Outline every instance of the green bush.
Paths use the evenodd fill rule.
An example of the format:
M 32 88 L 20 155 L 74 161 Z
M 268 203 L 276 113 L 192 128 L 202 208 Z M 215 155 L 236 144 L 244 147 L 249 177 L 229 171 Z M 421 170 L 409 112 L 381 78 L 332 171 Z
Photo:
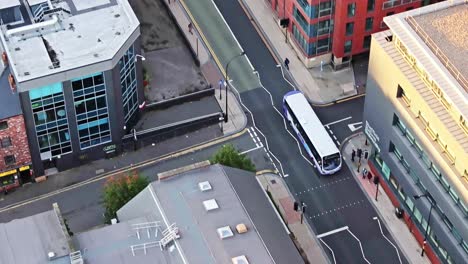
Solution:
M 105 211 L 105 215 L 104 213 L 106 223 L 110 223 L 110 220 L 116 217 L 116 212 L 146 187 L 150 183 L 146 177 L 142 177 L 137 174 L 136 171 L 134 171 L 122 177 L 110 177 L 106 182 L 104 187 L 103 196 Z
M 241 169 L 253 172 L 257 171 L 256 170 L 255 166 L 251 160 L 244 154 L 240 154 L 238 150 L 237 151 L 231 143 L 227 145 L 223 145 L 214 155 L 210 160 L 212 164 L 217 163 L 227 166 Z

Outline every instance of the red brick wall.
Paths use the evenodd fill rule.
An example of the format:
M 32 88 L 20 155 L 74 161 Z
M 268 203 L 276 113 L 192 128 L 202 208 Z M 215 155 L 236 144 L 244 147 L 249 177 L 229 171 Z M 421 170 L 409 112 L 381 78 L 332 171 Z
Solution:
M 24 165 L 31 164 L 31 159 L 27 137 L 26 132 L 24 120 L 22 115 L 18 115 L 7 119 L 0 120 L 0 122 L 7 121 L 8 123 L 8 128 L 0 131 L 0 140 L 6 137 L 10 137 L 11 141 L 11 146 L 4 148 L 0 148 L 0 171 L 2 171 L 18 167 Z M 5 162 L 4 157 L 9 155 L 14 155 L 16 160 L 16 164 L 14 165 L 6 166 Z

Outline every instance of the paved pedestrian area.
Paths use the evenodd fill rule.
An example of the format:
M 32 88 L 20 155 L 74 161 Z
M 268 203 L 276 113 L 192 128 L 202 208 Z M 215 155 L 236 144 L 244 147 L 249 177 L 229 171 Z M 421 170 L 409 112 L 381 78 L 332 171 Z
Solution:
M 326 255 L 312 231 L 305 218 L 301 224 L 301 214 L 293 210 L 294 199 L 283 179 L 277 175 L 266 172 L 265 173 L 259 172 L 257 178 L 265 191 L 267 192 L 281 215 L 280 217 L 283 219 L 284 223 L 292 234 L 292 238 L 301 254 L 311 263 L 317 264 L 328 263 Z
M 372 148 L 370 142 L 366 147 L 366 136 L 362 133 L 358 133 L 358 135 L 343 143 L 342 152 L 343 158 L 348 167 L 353 173 L 355 179 L 373 205 L 379 215 L 379 219 L 385 224 L 393 238 L 397 243 L 399 247 L 410 263 L 421 264 L 429 264 L 430 262 L 426 256 L 421 257 L 421 247 L 408 229 L 406 224 L 402 219 L 398 219 L 395 214 L 395 209 L 389 198 L 382 188 L 377 189 L 376 185 L 373 183 L 373 179 L 363 178 L 362 173 L 364 169 L 370 172 L 367 159 L 362 158 L 359 167 L 359 159 L 355 156 L 355 162 L 351 161 L 351 156 L 352 150 L 362 149 L 364 154 L 366 152 L 372 153 Z

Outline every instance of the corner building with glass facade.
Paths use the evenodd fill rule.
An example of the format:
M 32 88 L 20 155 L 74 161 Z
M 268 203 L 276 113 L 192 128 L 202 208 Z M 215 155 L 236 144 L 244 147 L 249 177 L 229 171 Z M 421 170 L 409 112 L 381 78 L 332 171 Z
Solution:
M 371 172 L 380 178 L 381 185 L 390 198 L 394 206 L 403 209 L 404 213 L 402 219 L 409 228 L 400 232 L 411 232 L 423 249 L 425 243 L 425 253 L 432 263 L 467 263 L 468 255 L 468 68 L 464 67 L 468 50 L 468 42 L 459 41 L 460 37 L 468 34 L 466 23 L 460 23 L 460 17 L 468 15 L 468 4 L 463 0 L 455 0 L 442 2 L 392 16 L 383 18 L 390 30 L 373 34 L 371 47 L 364 112 L 364 131 L 372 145 L 373 149 L 369 164 Z
M 52 3 L 44 0 L 40 9 L 33 4 L 25 7 L 34 10 L 45 10 L 43 14 L 36 17 L 37 12 L 30 12 L 35 16 L 28 19 L 32 22 L 14 27 L 2 26 L 1 38 L 14 80 L 15 91 L 19 94 L 27 131 L 35 176 L 47 175 L 115 154 L 120 151 L 122 138 L 138 120 L 139 106 L 144 100 L 142 81 L 142 64 L 137 55 L 141 54 L 139 22 L 126 0 L 113 0 L 106 4 L 73 0 L 66 0 Z M 37 5 L 39 1 L 30 2 Z

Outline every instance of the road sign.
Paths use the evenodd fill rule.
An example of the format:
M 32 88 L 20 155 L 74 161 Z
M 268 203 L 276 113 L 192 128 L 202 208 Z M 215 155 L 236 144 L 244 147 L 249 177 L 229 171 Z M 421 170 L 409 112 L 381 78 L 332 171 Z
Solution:
M 348 124 L 348 126 L 351 131 L 352 132 L 353 132 L 361 128 L 362 128 L 362 122 L 356 122 L 358 123 L 354 123 Z

